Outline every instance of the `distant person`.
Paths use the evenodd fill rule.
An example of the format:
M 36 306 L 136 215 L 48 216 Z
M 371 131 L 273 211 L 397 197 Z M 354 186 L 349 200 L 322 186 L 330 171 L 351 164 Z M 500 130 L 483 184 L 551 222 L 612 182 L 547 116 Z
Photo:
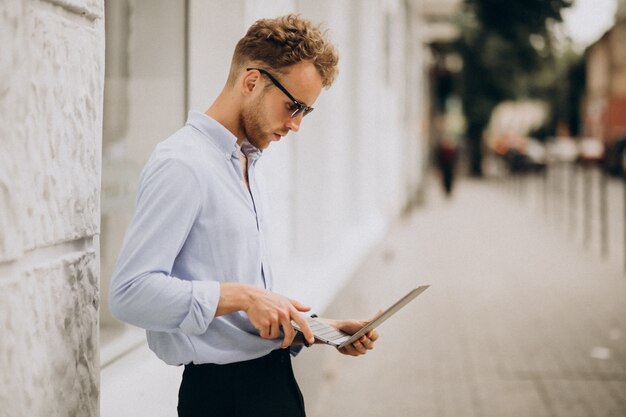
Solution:
M 323 87 L 329 87 L 336 77 L 338 56 L 335 48 L 311 22 L 294 15 L 256 21 L 236 46 L 226 84 L 206 113 L 190 112 L 186 125 L 156 147 L 141 175 L 135 214 L 125 237 L 110 289 L 110 308 L 116 318 L 146 329 L 149 347 L 167 364 L 185 366 L 179 393 L 178 416 L 223 416 L 274 417 L 305 416 L 304 403 L 291 367 L 290 353 L 297 354 L 303 343 L 314 344 L 312 332 L 300 312 L 308 311 L 309 307 L 272 291 L 274 279 L 267 251 L 266 226 L 261 193 L 255 177 L 255 166 L 267 147 L 292 131 L 298 131 L 304 117 L 310 112 Z M 358 356 L 373 348 L 378 333 L 373 331 L 342 350 L 342 354 Z M 347 333 L 357 332 L 366 322 L 356 320 L 327 321 Z M 297 337 L 291 320 L 298 323 L 304 332 Z
M 457 146 L 452 140 L 443 139 L 438 144 L 435 151 L 437 164 L 440 172 L 443 186 L 446 195 L 450 196 L 452 192 L 456 163 L 458 155 L 457 154 Z

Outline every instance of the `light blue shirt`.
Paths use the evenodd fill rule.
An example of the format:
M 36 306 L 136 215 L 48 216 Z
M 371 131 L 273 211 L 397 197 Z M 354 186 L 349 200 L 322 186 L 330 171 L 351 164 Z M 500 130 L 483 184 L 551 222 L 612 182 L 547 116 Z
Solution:
M 135 214 L 126 235 L 112 280 L 109 303 L 112 314 L 118 319 L 146 329 L 149 347 L 165 362 L 172 365 L 210 363 L 224 364 L 258 358 L 280 347 L 281 339 L 269 340 L 260 337 L 243 311 L 215 317 L 222 282 L 245 283 L 272 290 L 272 277 L 268 256 L 264 219 L 259 189 L 255 177 L 255 166 L 262 152 L 246 142 L 240 150 L 233 134 L 215 120 L 200 112 L 190 112 L 185 126 L 157 146 L 141 174 Z M 241 149 L 247 155 L 250 193 L 244 182 L 239 155 Z

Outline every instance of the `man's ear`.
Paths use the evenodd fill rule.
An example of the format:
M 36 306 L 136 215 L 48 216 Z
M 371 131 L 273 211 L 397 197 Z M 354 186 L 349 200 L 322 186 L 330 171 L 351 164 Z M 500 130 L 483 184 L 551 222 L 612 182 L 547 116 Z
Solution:
M 256 88 L 259 88 L 260 74 L 258 71 L 247 71 L 243 76 L 241 83 L 242 94 L 245 96 L 248 96 L 253 93 Z

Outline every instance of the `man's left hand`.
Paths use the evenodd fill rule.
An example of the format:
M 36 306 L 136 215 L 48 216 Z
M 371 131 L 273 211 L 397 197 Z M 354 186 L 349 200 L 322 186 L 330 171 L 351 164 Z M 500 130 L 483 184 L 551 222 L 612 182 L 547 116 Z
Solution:
M 371 330 L 356 341 L 338 350 L 343 354 L 351 356 L 360 356 L 366 354 L 368 350 L 374 349 L 374 343 L 379 337 L 379 333 L 375 330 Z M 346 333 L 353 334 L 359 330 L 371 320 L 325 320 L 329 324 Z

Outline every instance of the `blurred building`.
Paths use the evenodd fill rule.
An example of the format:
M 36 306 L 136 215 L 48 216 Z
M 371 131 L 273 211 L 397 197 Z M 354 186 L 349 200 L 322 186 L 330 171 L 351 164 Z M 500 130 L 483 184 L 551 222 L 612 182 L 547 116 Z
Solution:
M 586 49 L 585 53 L 586 75 L 586 88 L 583 112 L 584 116 L 584 135 L 602 140 L 605 146 L 605 163 L 608 170 L 614 173 L 626 173 L 626 47 L 626 1 L 620 0 L 617 11 L 615 24 L 598 40 Z

